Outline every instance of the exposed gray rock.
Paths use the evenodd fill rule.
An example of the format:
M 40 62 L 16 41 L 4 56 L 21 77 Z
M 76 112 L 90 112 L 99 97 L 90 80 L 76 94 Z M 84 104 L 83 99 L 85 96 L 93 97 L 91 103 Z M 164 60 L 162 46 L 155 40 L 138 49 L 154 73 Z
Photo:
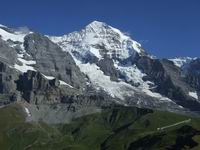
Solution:
M 57 123 L 68 122 L 72 119 L 80 116 L 100 111 L 102 107 L 116 104 L 149 108 L 186 113 L 188 109 L 193 112 L 200 111 L 200 104 L 198 100 L 188 94 L 189 91 L 197 91 L 197 94 L 200 95 L 200 60 L 193 61 L 183 70 L 167 60 L 153 59 L 141 48 L 140 44 L 128 38 L 124 38 L 122 33 L 102 23 L 95 22 L 91 25 L 87 26 L 85 30 L 82 30 L 80 34 L 76 32 L 68 36 L 61 38 L 65 39 L 63 42 L 56 44 L 49 40 L 49 38 L 40 34 L 36 33 L 29 34 L 29 30 L 23 30 L 27 35 L 24 40 L 16 41 L 9 40 L 3 41 L 0 37 L 0 105 L 5 105 L 13 102 L 18 101 L 28 108 L 31 114 L 28 118 L 31 121 L 37 121 L 42 120 L 49 123 Z M 125 93 L 127 89 L 133 93 L 128 93 L 124 99 L 112 98 L 103 87 L 95 87 L 80 70 L 76 65 L 73 56 L 83 63 L 94 63 L 115 83 L 116 87 L 120 81 L 132 88 L 121 88 L 117 92 L 123 90 Z M 171 99 L 172 101 L 164 97 L 163 101 L 153 95 L 154 93 L 145 93 L 138 84 L 140 81 L 148 88 L 145 81 L 152 81 L 152 87 L 157 86 L 151 90 Z M 20 62 L 25 67 L 32 65 L 35 71 L 28 71 L 24 73 L 17 72 L 14 66 L 17 62 L 20 66 Z M 84 37 L 90 37 L 91 32 L 95 41 L 88 44 Z M 133 77 L 131 81 L 124 79 L 125 75 L 136 75 L 137 78 Z M 4 30 L 15 35 L 15 30 L 3 27 Z M 100 57 L 92 52 L 90 48 L 94 48 L 99 51 Z M 120 72 L 121 65 L 127 70 L 123 76 Z M 116 61 L 120 67 L 116 69 L 113 61 Z M 65 47 L 65 49 L 61 49 L 58 44 Z M 30 63 L 29 60 L 37 61 L 35 63 Z M 51 80 L 48 76 L 56 78 Z M 139 76 L 142 75 L 144 82 Z M 60 80 L 66 83 L 61 84 Z M 96 30 L 99 34 L 95 35 Z M 24 50 L 21 44 L 24 44 Z M 101 30 L 97 30 L 100 26 Z M 87 68 L 83 68 L 88 72 Z M 99 38 L 102 40 L 95 40 Z M 136 67 L 129 69 L 129 67 Z M 70 43 L 70 46 L 66 44 Z M 137 82 L 132 81 L 137 80 Z
M 61 86 L 59 81 L 57 80 L 59 79 L 47 80 L 41 73 L 32 71 L 28 71 L 28 72 L 23 74 L 19 76 L 19 78 L 16 82 L 17 86 L 17 90 L 21 92 L 22 94 L 22 98 L 28 102 L 34 104 L 38 105 L 39 104 L 47 104 L 60 103 L 63 96 L 64 95 L 70 95 L 74 94 L 79 93 L 79 90 L 66 86 Z
M 73 119 L 86 115 L 99 112 L 101 111 L 101 108 L 93 106 L 90 106 L 77 109 L 77 111 L 73 111 L 76 109 L 74 107 L 69 105 L 59 104 L 46 105 L 42 104 L 40 105 L 26 104 L 22 104 L 22 106 L 23 106 L 29 110 L 30 114 L 30 116 L 27 116 L 26 119 L 28 121 L 32 121 L 36 122 L 38 121 L 42 121 L 49 124 L 55 124 L 66 123 L 70 123 Z
M 181 69 L 177 67 L 170 61 L 165 59 L 161 60 L 157 59 L 152 59 L 144 56 L 139 58 L 137 62 L 137 66 L 145 73 L 148 75 L 143 79 L 152 81 L 156 84 L 157 88 L 154 89 L 154 91 L 160 93 L 173 100 L 178 104 L 193 111 L 199 111 L 200 109 L 200 103 L 198 103 L 198 102 L 188 95 L 189 91 L 193 91 L 194 89 L 184 81 L 184 79 L 182 76 Z
M 200 91 L 200 59 L 195 59 L 197 60 L 194 60 L 191 62 L 186 66 L 184 68 L 185 81 L 194 88 L 198 91 Z
M 7 67 L 9 66 L 1 62 L 0 63 L 0 105 L 3 105 L 8 104 L 13 101 L 16 101 L 20 99 L 19 97 L 19 93 L 16 91 L 16 87 L 15 80 L 19 79 L 18 78 L 18 72 L 16 70 L 9 67 Z
M 120 73 L 115 69 L 113 60 L 111 58 L 105 57 L 104 58 L 104 59 L 99 60 L 97 63 L 97 64 L 104 73 L 105 75 L 110 76 L 110 79 L 114 81 L 118 81 L 118 79 L 120 75 Z
M 8 45 L 7 43 L 0 38 L 0 61 L 10 65 L 14 65 L 17 60 L 17 54 L 15 50 L 9 46 Z
M 37 63 L 35 67 L 39 71 L 44 74 L 48 76 L 52 76 L 64 81 L 69 84 L 76 88 L 81 89 L 83 89 L 85 85 L 85 77 L 83 73 L 79 70 L 70 54 L 66 52 L 63 52 L 61 48 L 57 45 L 52 42 L 46 37 L 43 36 L 39 34 L 33 33 L 35 34 L 30 34 L 25 37 L 25 40 L 24 44 L 26 52 L 32 56 L 34 60 L 36 60 Z

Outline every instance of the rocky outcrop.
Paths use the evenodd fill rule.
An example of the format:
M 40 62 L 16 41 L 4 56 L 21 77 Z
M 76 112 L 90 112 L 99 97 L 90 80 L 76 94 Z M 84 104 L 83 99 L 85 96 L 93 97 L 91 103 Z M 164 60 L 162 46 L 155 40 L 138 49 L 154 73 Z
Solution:
M 13 101 L 17 101 L 19 98 L 19 92 L 16 91 L 16 86 L 15 81 L 18 77 L 18 72 L 15 70 L 9 67 L 5 63 L 1 62 L 0 63 L 0 106 L 3 105 L 8 104 Z
M 93 92 L 81 93 L 78 89 L 70 87 L 66 85 L 61 85 L 58 79 L 48 80 L 39 72 L 29 71 L 28 72 L 21 75 L 20 75 L 18 80 L 16 82 L 18 92 L 19 90 L 22 94 L 22 98 L 28 102 L 28 103 L 35 104 L 61 104 L 59 103 L 66 104 L 74 104 L 79 105 L 83 107 L 87 105 L 99 105 L 99 106 L 104 103 L 105 100 L 106 102 L 106 98 L 109 98 L 108 96 L 106 97 L 106 94 Z
M 152 90 L 166 96 L 167 97 L 171 99 L 179 105 L 180 105 L 193 111 L 199 111 L 200 107 L 200 104 L 195 100 L 191 97 L 188 94 L 189 91 L 193 91 L 194 89 L 184 81 L 184 77 L 182 76 L 182 72 L 180 68 L 176 67 L 171 61 L 164 59 L 161 60 L 157 59 L 152 59 L 148 57 L 144 56 L 140 57 L 136 63 L 136 64 L 147 76 L 144 77 L 144 80 L 147 80 L 155 82 L 156 88 Z
M 8 45 L 7 43 L 0 38 L 0 61 L 10 65 L 14 65 L 17 60 L 17 53 L 14 49 L 9 46 Z
M 24 33 L 3 27 L 4 33 L 0 39 L 0 69 L 0 106 L 17 100 L 30 104 L 30 112 L 33 108 L 32 114 L 37 118 L 45 118 L 46 114 L 49 114 L 47 120 L 51 122 L 51 114 L 54 114 L 55 118 L 59 116 L 59 120 L 62 121 L 62 117 L 64 117 L 66 112 L 70 112 L 67 117 L 72 117 L 74 112 L 78 112 L 83 110 L 88 114 L 92 108 L 94 112 L 101 107 L 116 103 L 123 105 L 134 106 L 157 109 L 182 112 L 186 109 L 193 111 L 199 111 L 200 103 L 197 97 L 199 95 L 200 81 L 199 71 L 200 67 L 200 60 L 196 59 L 190 65 L 185 68 L 186 73 L 179 67 L 175 66 L 172 62 L 165 59 L 153 59 L 142 49 L 140 44 L 118 30 L 106 24 L 95 21 L 79 32 L 75 32 L 61 37 L 50 37 L 28 31 Z M 189 92 L 197 91 L 197 95 L 193 96 L 189 95 Z M 38 112 L 35 116 L 33 112 Z
M 28 72 L 21 75 L 20 75 L 18 80 L 16 82 L 18 92 L 19 90 L 22 94 L 22 98 L 28 102 L 32 104 L 51 104 L 60 103 L 63 96 L 65 95 L 69 95 L 74 94 L 77 92 L 78 94 L 78 90 L 77 89 L 66 86 L 61 86 L 59 81 L 58 79 L 48 80 L 44 77 L 41 73 L 32 71 L 28 71 Z
M 194 88 L 198 91 L 200 90 L 200 59 L 195 59 L 197 60 L 194 60 L 186 66 L 184 67 L 185 71 L 184 70 L 185 77 L 185 81 Z
M 39 34 L 33 34 L 27 35 L 25 38 L 24 46 L 27 53 L 31 55 L 34 60 L 36 60 L 36 69 L 42 73 L 48 76 L 52 76 L 64 81 L 69 84 L 79 89 L 83 89 L 85 85 L 85 77 L 83 73 L 79 70 L 70 54 L 66 52 L 63 52 L 61 48 L 57 45 L 52 42 L 46 37 L 43 36 Z
M 110 79 L 114 81 L 118 81 L 118 79 L 120 75 L 119 70 L 118 72 L 114 66 L 114 64 L 113 60 L 107 57 L 106 57 L 103 59 L 99 60 L 97 64 L 104 73 L 105 75 L 110 76 Z

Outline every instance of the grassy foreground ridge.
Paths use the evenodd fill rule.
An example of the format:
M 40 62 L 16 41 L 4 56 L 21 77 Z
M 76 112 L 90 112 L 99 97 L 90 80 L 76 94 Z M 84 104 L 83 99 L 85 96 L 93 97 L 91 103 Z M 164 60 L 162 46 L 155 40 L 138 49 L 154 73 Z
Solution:
M 37 123 L 31 122 L 26 122 L 25 119 L 26 115 L 20 105 L 16 104 L 13 104 L 0 109 L 0 149 L 3 150 L 154 150 L 161 149 L 174 150 L 185 149 L 200 150 L 200 118 L 193 118 L 168 112 L 154 111 L 154 110 L 131 107 L 114 106 L 108 108 L 104 108 L 102 112 L 86 116 L 73 120 L 70 124 L 48 125 L 42 122 Z M 157 128 L 168 127 L 161 129 Z M 188 120 L 190 121 L 183 122 L 183 121 Z M 184 123 L 177 124 L 177 123 L 182 122 Z

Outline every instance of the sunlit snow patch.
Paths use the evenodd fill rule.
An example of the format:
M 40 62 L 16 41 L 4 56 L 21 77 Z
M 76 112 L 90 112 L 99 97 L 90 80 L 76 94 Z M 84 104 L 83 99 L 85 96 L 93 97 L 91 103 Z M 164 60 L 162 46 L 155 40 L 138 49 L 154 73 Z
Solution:
M 110 80 L 110 76 L 108 76 L 104 75 L 104 74 L 96 64 L 92 64 L 86 63 L 88 64 L 82 64 L 81 62 L 77 61 L 76 60 L 77 64 L 83 73 L 85 73 L 89 78 L 91 82 L 94 86 L 95 88 L 100 90 L 100 89 L 106 92 L 111 96 L 114 98 L 118 98 L 122 100 L 124 100 L 126 96 L 133 96 L 134 94 L 134 87 L 124 82 L 115 82 Z
M 26 112 L 28 117 L 32 116 L 31 115 L 31 114 L 28 108 L 25 107 L 25 112 Z
M 56 78 L 52 76 L 49 76 L 42 74 L 47 80 L 52 80 Z
M 36 61 L 30 60 L 26 60 L 20 57 L 23 55 L 18 55 L 18 60 L 23 64 L 21 65 L 15 64 L 14 67 L 16 69 L 23 73 L 27 72 L 29 70 L 36 71 L 33 66 L 30 65 L 35 65 L 36 63 Z
M 181 58 L 168 59 L 173 62 L 176 66 L 181 68 L 182 67 L 186 64 L 190 63 L 190 62 L 195 59 L 197 58 L 183 57 L 184 58 L 179 57 Z
M 129 82 L 130 82 L 134 83 L 137 88 L 146 94 L 152 97 L 156 98 L 160 100 L 167 101 L 172 101 L 172 100 L 166 97 L 165 97 L 158 93 L 153 92 L 150 90 L 157 87 L 153 85 L 155 84 L 154 83 L 149 81 L 144 81 L 143 78 L 144 76 L 145 78 L 146 74 L 142 73 L 137 67 L 136 65 L 122 66 L 118 65 L 115 61 L 115 67 L 124 75 L 126 80 Z
M 10 40 L 15 41 L 22 42 L 23 43 L 24 42 L 24 38 L 27 34 L 22 33 L 20 32 L 16 32 L 10 33 L 0 28 L 0 34 L 2 38 L 2 39 L 6 41 L 10 39 Z
M 73 88 L 74 88 L 74 87 L 67 83 L 61 80 L 59 80 L 60 85 L 69 86 L 67 87 Z M 46 79 L 51 80 L 55 79 L 55 77 L 51 76 L 47 76 L 43 74 L 42 74 Z
M 72 88 L 74 87 L 69 84 L 61 80 L 59 80 L 61 86 L 62 85 L 67 86 L 71 88 Z
M 198 96 L 197 92 L 189 92 L 189 96 L 190 96 L 198 100 Z
M 100 59 L 106 54 L 108 56 L 112 58 L 113 56 L 117 57 L 121 59 L 126 59 L 137 52 L 141 54 L 141 48 L 140 50 L 141 45 L 137 42 L 133 40 L 128 36 L 123 33 L 119 30 L 108 25 L 102 22 L 95 21 L 87 25 L 84 29 L 79 32 L 74 32 L 67 35 L 62 36 L 58 37 L 52 37 L 48 36 L 52 41 L 59 44 L 63 49 L 64 50 L 72 52 L 77 52 L 81 57 L 85 57 L 86 54 L 91 54 L 95 56 Z
M 0 23 L 0 27 L 7 28 L 7 27 L 1 24 Z

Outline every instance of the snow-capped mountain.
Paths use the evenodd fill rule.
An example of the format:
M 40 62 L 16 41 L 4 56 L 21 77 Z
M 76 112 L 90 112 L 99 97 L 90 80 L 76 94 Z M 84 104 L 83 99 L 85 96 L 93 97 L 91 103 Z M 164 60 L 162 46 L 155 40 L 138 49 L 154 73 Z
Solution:
M 88 25 L 82 30 L 79 32 L 75 32 L 59 37 L 50 37 L 50 39 L 54 42 L 59 44 L 65 50 L 71 51 L 72 53 L 76 53 L 77 51 L 81 57 L 85 57 L 87 55 L 92 55 L 100 59 L 104 57 L 105 55 L 109 57 L 110 58 L 115 58 L 124 59 L 128 58 L 132 55 L 135 55 L 135 53 L 142 53 L 141 45 L 137 42 L 133 40 L 128 36 L 121 32 L 121 31 L 102 22 L 94 21 Z
M 70 110 L 70 114 L 65 116 L 67 120 L 72 114 L 72 112 L 83 111 L 87 113 L 94 112 L 103 105 L 107 105 L 114 103 L 125 105 L 132 105 L 140 107 L 145 107 L 171 111 L 182 112 L 199 113 L 200 109 L 200 89 L 200 62 L 198 58 L 189 58 L 159 59 L 153 58 L 144 51 L 141 45 L 130 37 L 119 30 L 102 22 L 94 21 L 81 30 L 58 37 L 54 36 L 45 36 L 26 29 L 12 29 L 0 24 L 0 61 L 2 64 L 2 72 L 5 76 L 2 77 L 1 94 L 6 96 L 5 101 L 0 102 L 0 104 L 6 104 L 15 101 L 25 101 L 29 103 L 26 107 L 34 117 L 28 116 L 32 119 L 40 119 L 39 116 L 47 121 L 52 122 L 61 121 L 64 116 L 61 112 L 65 112 Z M 59 114 L 62 116 L 59 120 L 51 120 L 51 115 L 55 116 Z M 52 111 L 52 105 L 57 105 L 53 108 L 58 111 Z M 48 111 L 49 117 L 44 116 Z
M 198 58 L 184 57 L 176 57 L 178 58 L 168 59 L 173 62 L 174 62 L 174 64 L 178 67 L 183 67 L 188 64 L 192 61 Z
M 118 98 L 123 101 L 127 97 L 132 97 L 138 90 L 149 96 L 163 100 L 169 101 L 171 100 L 159 94 L 160 93 L 155 93 L 150 90 L 154 85 L 154 83 L 150 81 L 144 81 L 143 78 L 147 75 L 141 72 L 135 64 L 131 64 L 128 60 L 125 64 L 124 62 L 129 59 L 133 59 L 139 55 L 144 55 L 144 51 L 139 43 L 133 40 L 128 36 L 121 32 L 121 31 L 102 22 L 94 21 L 78 32 L 74 32 L 60 37 L 49 37 L 51 40 L 61 46 L 63 50 L 71 53 L 80 69 L 83 72 L 88 76 L 92 84 L 96 89 L 100 89 L 105 91 L 110 94 L 114 98 Z M 112 68 L 114 72 L 118 72 L 119 76 L 117 77 L 113 77 L 119 81 L 112 81 L 112 76 L 113 75 L 109 75 L 111 70 L 106 70 L 104 69 L 107 64 Z M 99 62 L 103 62 L 101 60 L 105 61 L 108 60 L 106 64 L 101 65 Z M 116 74 L 118 73 L 110 73 L 112 74 Z M 137 102 L 139 105 L 140 101 Z M 118 77 L 122 76 L 122 78 Z
M 167 67 L 169 62 L 169 65 L 171 60 L 174 64 L 171 67 L 175 68 L 175 66 L 181 67 L 196 59 L 188 58 L 182 58 L 171 59 L 168 61 L 159 60 L 153 58 L 145 52 L 140 44 L 119 30 L 104 23 L 96 21 L 94 21 L 78 32 L 74 32 L 60 37 L 49 37 L 51 40 L 61 46 L 64 51 L 70 52 L 81 71 L 85 73 L 89 78 L 91 83 L 96 89 L 100 89 L 105 91 L 110 94 L 114 98 L 118 98 L 124 101 L 129 97 L 135 97 L 136 93 L 138 93 L 152 97 L 156 99 L 155 103 L 160 102 L 174 102 L 173 97 L 169 96 L 169 92 L 159 91 L 164 87 L 161 87 L 162 79 L 158 80 L 150 74 L 153 72 L 161 74 L 155 71 L 161 71 L 162 75 L 158 78 L 166 78 L 166 75 L 173 79 L 173 73 L 169 72 Z M 195 98 L 191 96 L 191 91 L 195 90 L 184 85 L 183 88 L 184 95 Z M 142 103 L 146 100 L 136 100 L 138 104 Z M 172 80 L 177 87 L 177 78 L 176 80 Z M 180 81 L 181 85 L 185 83 Z M 157 68 L 154 67 L 158 64 Z M 147 104 L 150 100 L 146 102 Z

